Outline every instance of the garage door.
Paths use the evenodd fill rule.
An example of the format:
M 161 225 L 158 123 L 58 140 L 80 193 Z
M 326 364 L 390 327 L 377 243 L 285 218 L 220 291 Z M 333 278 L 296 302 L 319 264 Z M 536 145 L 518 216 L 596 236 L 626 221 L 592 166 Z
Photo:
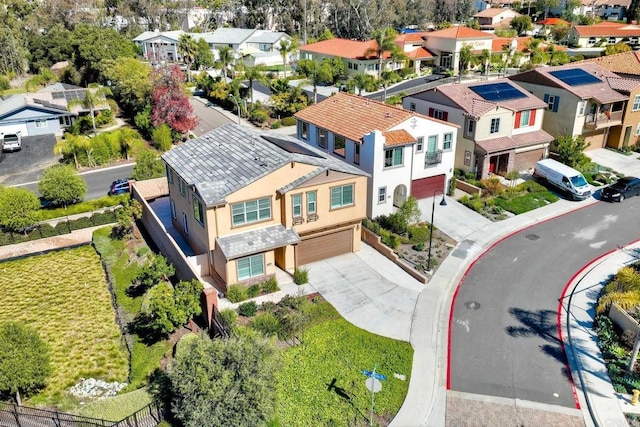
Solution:
M 418 199 L 422 199 L 432 197 L 437 190 L 444 191 L 445 181 L 446 178 L 444 174 L 432 177 L 415 180 L 412 181 L 411 195 Z
M 302 265 L 343 254 L 352 252 L 353 234 L 353 228 L 308 239 L 302 241 L 297 245 L 296 249 L 297 265 Z
M 541 148 L 524 152 L 516 153 L 515 155 L 513 169 L 517 171 L 524 171 L 534 167 L 536 163 L 544 158 L 545 149 Z
M 0 127 L 0 134 L 11 134 L 20 132 L 23 137 L 28 136 L 28 132 L 27 125 L 23 123 L 16 123 L 14 124 L 6 124 Z

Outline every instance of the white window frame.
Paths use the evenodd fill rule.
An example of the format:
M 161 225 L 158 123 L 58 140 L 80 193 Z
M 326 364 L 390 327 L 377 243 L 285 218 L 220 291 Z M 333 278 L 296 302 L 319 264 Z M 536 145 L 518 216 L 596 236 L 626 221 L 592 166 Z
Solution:
M 302 193 L 297 193 L 299 194 L 294 194 L 291 196 L 292 208 L 292 214 L 293 218 L 300 218 L 303 216 L 302 201 Z
M 443 136 L 443 151 L 449 151 L 452 149 L 453 133 L 445 133 Z
M 45 119 L 38 119 L 40 120 L 35 120 L 35 124 L 36 128 L 47 128 L 48 126 L 48 121 Z
M 553 111 L 555 106 L 556 98 L 556 96 L 554 95 L 549 95 L 547 103 L 547 106 L 549 111 Z
M 314 214 L 317 212 L 317 193 L 316 191 L 306 192 L 307 211 L 307 215 Z
M 254 199 L 243 202 L 235 203 L 231 205 L 232 226 L 235 227 L 271 219 L 272 215 L 271 197 L 265 197 L 267 198 Z M 256 218 L 250 220 L 246 217 L 248 213 L 253 213 L 255 210 Z M 242 220 L 237 220 L 236 217 L 238 217 L 242 214 Z M 255 203 L 255 209 L 253 209 L 252 203 Z M 251 209 L 247 210 L 248 204 Z
M 490 134 L 494 134 L 499 133 L 500 125 L 500 118 L 498 117 L 491 119 L 490 132 Z
M 355 205 L 354 204 L 354 184 L 340 185 L 342 186 L 332 187 L 330 190 L 330 197 L 331 209 L 338 209 Z M 346 200 L 345 194 L 350 193 L 350 200 Z M 334 199 L 338 199 L 337 198 L 341 199 L 338 202 L 334 203 Z M 347 192 L 347 188 L 349 191 Z
M 523 110 L 525 111 L 521 111 L 520 116 L 519 128 L 526 127 L 530 126 L 529 125 L 530 117 L 530 110 Z
M 386 203 L 387 195 L 387 187 L 380 187 L 378 190 L 378 202 L 379 204 Z
M 640 110 L 640 95 L 636 95 L 634 98 L 634 100 L 632 106 L 632 111 L 636 111 Z
M 393 148 L 385 149 L 384 166 L 385 169 L 390 168 L 399 167 L 403 166 L 404 154 L 404 147 L 395 147 Z M 396 152 L 400 152 L 400 156 L 399 163 L 397 163 Z M 388 153 L 390 153 L 390 158 L 388 158 Z
M 640 123 L 638 123 L 636 129 L 636 136 L 640 136 Z
M 193 198 L 193 209 L 194 217 L 199 224 L 204 227 L 204 222 L 205 210 L 203 205 L 198 198 L 194 195 Z
M 586 101 L 582 100 L 578 102 L 578 115 L 582 116 L 583 115 L 584 115 L 586 108 Z
M 239 281 L 249 279 L 255 277 L 263 276 L 265 273 L 264 252 L 246 257 L 240 258 L 236 260 L 236 269 L 237 277 Z M 248 274 L 244 275 L 241 275 L 241 269 L 246 270 L 248 267 Z M 241 264 L 247 263 L 247 266 L 241 265 Z
M 416 153 L 422 153 L 424 150 L 424 136 L 419 136 L 421 137 L 417 137 L 416 144 Z

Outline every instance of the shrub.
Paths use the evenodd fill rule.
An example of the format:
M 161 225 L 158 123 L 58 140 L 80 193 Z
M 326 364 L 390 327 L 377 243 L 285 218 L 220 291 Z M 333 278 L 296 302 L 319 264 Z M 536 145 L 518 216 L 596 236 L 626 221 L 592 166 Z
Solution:
M 503 193 L 506 187 L 501 183 L 498 177 L 490 177 L 492 178 L 485 179 L 481 181 L 481 185 L 484 190 L 485 194 L 492 196 L 497 196 Z
M 271 129 L 277 129 L 281 127 L 282 125 L 283 124 L 279 121 L 276 121 L 271 124 Z
M 228 308 L 220 311 L 220 314 L 223 322 L 225 326 L 231 329 L 235 327 L 237 324 L 237 314 L 235 310 Z
M 413 68 L 409 67 L 407 67 L 396 71 L 397 74 L 403 79 L 410 75 L 414 72 Z
M 429 238 L 430 231 L 428 227 L 424 226 L 412 226 L 408 228 L 411 243 L 416 244 L 422 243 L 426 242 Z
M 296 125 L 296 121 L 295 117 L 289 116 L 291 117 L 286 117 L 282 119 L 281 119 L 280 123 L 281 121 L 282 126 L 292 126 Z
M 263 292 L 267 293 L 271 293 L 275 292 L 279 290 L 277 279 L 273 276 L 261 283 L 261 287 Z
M 261 311 L 275 313 L 278 308 L 277 304 L 271 301 L 266 301 L 261 304 L 260 309 Z
M 386 245 L 392 249 L 396 249 L 400 243 L 399 237 L 397 235 L 385 231 L 385 232 L 381 233 L 381 239 L 382 243 Z M 382 229 L 381 232 L 383 231 Z
M 416 251 L 424 251 L 425 247 L 425 243 L 423 241 L 412 246 L 412 249 Z
M 69 226 L 72 230 L 76 230 L 93 227 L 93 225 L 90 217 L 84 217 L 80 218 L 77 218 L 79 219 L 69 221 Z
M 173 139 L 171 133 L 171 128 L 167 124 L 163 123 L 152 131 L 152 140 L 155 147 L 162 151 L 166 151 L 170 149 L 172 144 Z
M 271 312 L 265 312 L 263 313 L 259 314 L 252 319 L 250 323 L 251 328 L 260 332 L 266 336 L 277 336 L 281 327 L 279 319 Z
M 387 216 L 382 215 L 376 219 L 382 227 L 394 233 L 399 234 L 406 234 L 408 225 L 406 217 L 403 216 L 400 212 L 396 212 L 391 214 Z
M 250 121 L 255 122 L 253 123 L 261 124 L 265 122 L 269 119 L 269 115 L 267 110 L 264 108 L 254 108 L 250 113 L 249 117 Z
M 294 271 L 294 282 L 298 285 L 300 285 L 308 283 L 308 270 L 303 268 L 301 269 L 296 268 Z
M 255 302 L 254 301 L 250 301 L 248 302 L 242 303 L 238 308 L 237 310 L 238 314 L 247 317 L 254 317 L 257 311 L 257 306 Z
M 247 288 L 241 285 L 234 284 L 236 285 L 229 285 L 226 295 L 227 298 L 230 302 L 235 303 L 246 300 L 248 297 L 248 293 Z
M 249 286 L 247 290 L 247 294 L 248 298 L 252 298 L 257 297 L 260 293 L 260 285 L 256 284 Z

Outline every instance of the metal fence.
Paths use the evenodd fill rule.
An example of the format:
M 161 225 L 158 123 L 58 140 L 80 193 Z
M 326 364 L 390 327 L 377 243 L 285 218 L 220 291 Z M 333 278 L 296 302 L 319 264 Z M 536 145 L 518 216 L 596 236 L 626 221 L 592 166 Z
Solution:
M 150 404 L 120 421 L 110 421 L 60 412 L 14 405 L 0 402 L 0 426 L 3 427 L 156 427 L 165 417 L 163 409 L 155 403 Z

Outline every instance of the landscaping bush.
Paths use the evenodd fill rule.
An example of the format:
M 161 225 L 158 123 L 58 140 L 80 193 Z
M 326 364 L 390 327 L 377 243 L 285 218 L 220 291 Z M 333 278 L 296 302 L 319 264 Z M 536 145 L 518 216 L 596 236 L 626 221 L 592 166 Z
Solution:
M 375 219 L 380 225 L 383 228 L 397 234 L 406 234 L 408 225 L 405 217 L 404 217 L 398 212 L 387 215 L 381 215 Z
M 279 121 L 276 121 L 271 124 L 271 129 L 279 129 L 282 125 L 283 124 Z
M 77 218 L 79 219 L 69 221 L 69 226 L 72 231 L 74 230 L 78 230 L 86 228 L 89 228 L 93 226 L 93 224 L 90 217 L 83 217 L 81 218 Z
M 248 302 L 242 303 L 238 308 L 237 310 L 238 314 L 247 317 L 254 317 L 257 311 L 257 306 L 255 302 L 254 301 L 250 301 Z
M 282 126 L 292 126 L 296 125 L 296 121 L 295 117 L 289 116 L 291 117 L 286 117 L 280 120 Z
M 380 235 L 380 224 L 367 218 L 365 218 L 362 222 L 363 227 L 364 227 L 371 231 L 376 235 Z
M 224 325 L 230 329 L 233 329 L 237 324 L 237 312 L 232 309 L 228 308 L 220 311 L 220 314 L 222 318 Z
M 261 304 L 260 309 L 261 311 L 275 313 L 278 308 L 277 304 L 271 301 L 266 301 Z
M 481 180 L 481 186 L 484 190 L 485 194 L 488 196 L 497 196 L 501 194 L 505 191 L 506 187 L 500 181 L 498 177 L 492 177 L 487 179 Z
M 417 244 L 426 242 L 429 238 L 430 231 L 428 227 L 423 225 L 419 226 L 417 225 L 415 226 L 409 226 L 408 230 L 410 238 L 410 242 L 413 244 Z
M 55 228 L 48 224 L 41 224 L 38 228 L 38 230 L 42 238 L 57 236 Z
M 114 211 L 104 211 L 106 212 L 98 213 L 94 213 L 91 218 L 92 218 L 92 222 L 95 226 L 108 224 L 117 222 L 116 221 L 116 217 Z
M 275 292 L 279 290 L 277 279 L 273 276 L 261 283 L 260 286 L 263 292 L 267 293 L 271 293 Z
M 382 243 L 394 250 L 397 248 L 400 243 L 400 240 L 398 236 L 386 230 L 382 229 L 381 230 L 381 239 Z
M 414 72 L 413 68 L 409 67 L 407 67 L 397 70 L 396 69 L 396 73 L 403 79 L 410 75 L 414 73 Z
M 301 269 L 296 268 L 294 271 L 294 282 L 298 285 L 300 285 L 308 283 L 308 270 L 303 268 Z
M 421 243 L 414 244 L 412 247 L 413 250 L 418 251 L 424 251 L 425 249 L 425 243 L 423 242 L 419 242 Z
M 252 319 L 250 323 L 251 328 L 260 332 L 266 336 L 277 336 L 281 327 L 279 319 L 271 312 L 265 312 L 259 314 Z
M 473 210 L 477 212 L 482 212 L 482 211 L 484 207 L 484 203 L 477 194 L 470 197 L 465 195 L 458 201 L 464 205 Z
M 241 285 L 234 284 L 229 286 L 226 294 L 227 299 L 231 302 L 234 303 L 240 302 L 246 300 L 248 297 L 248 292 L 247 288 Z
M 260 285 L 256 284 L 249 286 L 247 290 L 247 294 L 248 298 L 253 298 L 257 297 L 260 293 Z

